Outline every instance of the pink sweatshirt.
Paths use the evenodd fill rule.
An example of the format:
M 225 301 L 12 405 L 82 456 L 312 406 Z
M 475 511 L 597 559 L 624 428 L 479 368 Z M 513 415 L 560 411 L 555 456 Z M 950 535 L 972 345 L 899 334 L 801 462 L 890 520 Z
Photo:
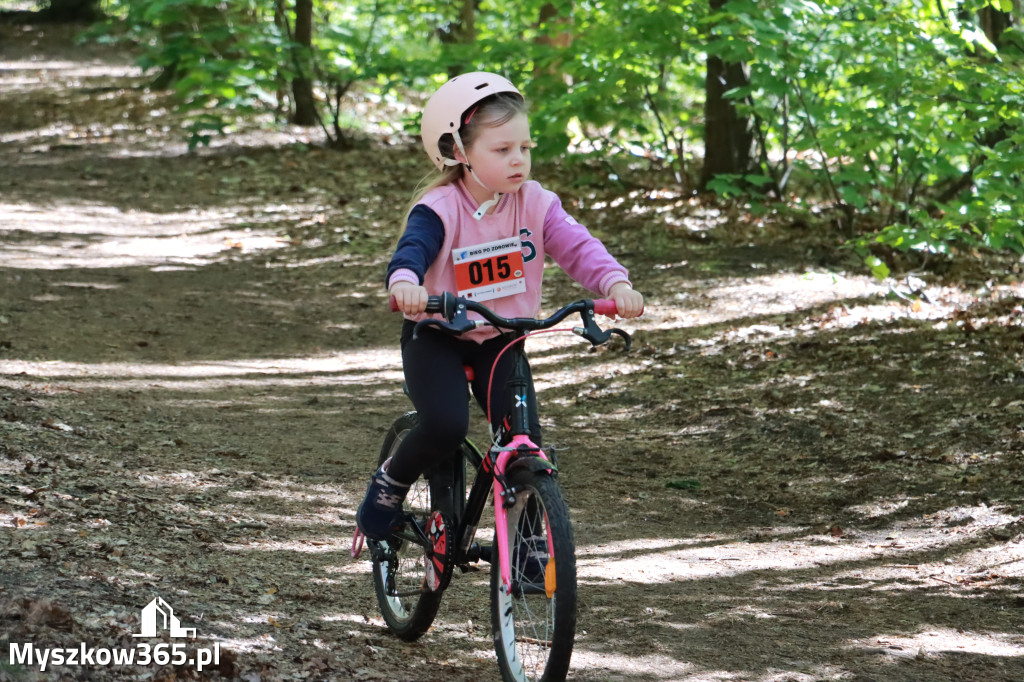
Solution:
M 581 285 L 603 297 L 607 297 L 614 283 L 628 282 L 628 272 L 608 252 L 602 243 L 565 212 L 557 195 L 543 188 L 536 181 L 527 181 L 516 193 L 504 195 L 494 212 L 478 220 L 473 215 L 478 206 L 463 184 L 459 182 L 429 191 L 419 202 L 439 215 L 444 227 L 444 238 L 439 252 L 427 269 L 422 284 L 431 295 L 457 291 L 452 251 L 519 235 L 521 240 L 526 283 L 525 292 L 483 302 L 490 308 L 503 317 L 535 317 L 539 314 L 545 255 L 549 254 L 562 269 Z M 400 280 L 420 284 L 418 275 L 412 269 L 402 268 L 393 272 L 388 282 L 389 287 Z M 497 335 L 498 331 L 488 325 L 462 336 L 479 342 Z M 421 314 L 407 318 L 417 320 L 430 316 Z

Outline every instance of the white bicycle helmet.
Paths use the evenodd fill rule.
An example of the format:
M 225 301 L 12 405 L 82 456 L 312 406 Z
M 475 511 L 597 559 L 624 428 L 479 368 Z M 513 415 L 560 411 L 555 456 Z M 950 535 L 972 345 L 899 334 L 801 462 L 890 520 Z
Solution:
M 454 77 L 440 87 L 427 103 L 423 113 L 421 125 L 421 138 L 428 155 L 437 168 L 441 170 L 446 166 L 459 164 L 455 160 L 444 156 L 440 149 L 440 141 L 443 135 L 451 133 L 458 149 L 465 153 L 459 132 L 463 124 L 463 116 L 477 103 L 489 96 L 500 93 L 511 93 L 523 97 L 518 89 L 504 77 L 489 72 L 471 72 Z

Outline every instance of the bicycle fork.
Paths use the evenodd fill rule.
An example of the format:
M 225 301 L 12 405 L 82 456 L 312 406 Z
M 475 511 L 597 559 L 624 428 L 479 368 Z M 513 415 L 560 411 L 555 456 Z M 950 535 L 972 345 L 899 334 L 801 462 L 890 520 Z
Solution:
M 508 509 L 516 504 L 516 488 L 505 486 L 508 481 L 506 473 L 510 460 L 523 449 L 537 454 L 531 457 L 550 463 L 546 455 L 532 443 L 527 435 L 515 435 L 506 447 L 494 450 L 499 453 L 495 462 L 494 487 L 494 506 L 496 533 L 495 541 L 498 551 L 498 564 L 501 580 L 501 588 L 507 594 L 512 593 L 511 550 L 509 542 Z M 548 551 L 549 563 L 554 560 L 554 548 L 546 514 L 544 526 Z M 549 599 L 553 593 L 554 585 L 549 586 L 545 580 Z

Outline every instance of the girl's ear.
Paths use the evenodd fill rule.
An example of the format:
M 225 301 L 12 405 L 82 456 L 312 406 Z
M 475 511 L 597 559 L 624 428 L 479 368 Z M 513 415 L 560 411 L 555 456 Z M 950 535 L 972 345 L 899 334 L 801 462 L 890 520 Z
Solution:
M 468 159 L 457 146 L 453 149 L 454 155 L 454 159 L 459 162 L 468 165 Z

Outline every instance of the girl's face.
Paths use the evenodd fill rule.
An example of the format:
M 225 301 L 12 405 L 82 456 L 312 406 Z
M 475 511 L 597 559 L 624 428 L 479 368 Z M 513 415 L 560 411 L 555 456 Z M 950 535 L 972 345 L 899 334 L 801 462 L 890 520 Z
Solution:
M 533 146 L 527 117 L 523 114 L 518 114 L 505 123 L 498 126 L 489 126 L 485 123 L 473 143 L 467 150 L 468 162 L 486 188 L 474 180 L 466 178 L 466 186 L 479 204 L 491 199 L 494 192 L 509 193 L 517 191 L 528 178 L 531 170 L 530 150 Z M 456 152 L 457 160 L 467 162 L 460 153 Z

